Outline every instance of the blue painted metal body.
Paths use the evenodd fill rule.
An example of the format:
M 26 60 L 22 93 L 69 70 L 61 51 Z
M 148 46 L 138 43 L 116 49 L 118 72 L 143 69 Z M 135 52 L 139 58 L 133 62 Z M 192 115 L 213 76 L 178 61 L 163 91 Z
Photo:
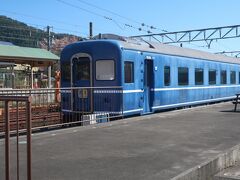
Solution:
M 70 63 L 74 54 L 82 53 L 87 54 L 91 57 L 92 75 L 92 84 L 86 84 L 95 87 L 102 87 L 121 86 L 123 89 L 123 95 L 117 91 L 102 92 L 98 91 L 92 93 L 93 99 L 93 112 L 97 111 L 104 112 L 119 112 L 123 110 L 125 115 L 140 114 L 145 114 L 154 112 L 158 110 L 187 106 L 231 99 L 235 96 L 235 93 L 240 92 L 240 79 L 239 75 L 240 69 L 240 65 L 187 57 L 162 54 L 154 52 L 142 51 L 135 49 L 128 49 L 121 45 L 121 42 L 113 40 L 94 40 L 90 41 L 84 41 L 67 46 L 62 52 L 61 57 L 61 63 L 62 67 L 66 63 Z M 115 62 L 115 79 L 111 81 L 102 81 L 96 80 L 96 61 L 102 59 L 113 59 Z M 134 66 L 134 83 L 124 83 L 124 61 L 133 62 Z M 178 86 L 178 67 L 187 67 L 189 70 L 189 82 L 187 86 Z M 195 85 L 195 68 L 202 68 L 204 71 L 204 85 Z M 170 86 L 164 86 L 164 66 L 171 66 Z M 217 73 L 216 78 L 216 84 L 211 86 L 208 83 L 209 76 L 208 71 L 211 69 L 215 69 Z M 61 85 L 64 87 L 83 87 L 85 83 L 77 82 L 73 85 L 69 82 L 62 80 Z M 227 84 L 221 86 L 220 79 L 220 74 L 221 70 L 227 70 Z M 230 71 L 236 71 L 236 84 L 230 84 Z M 68 98 L 67 92 L 62 98 Z M 97 105 L 102 104 L 100 107 Z

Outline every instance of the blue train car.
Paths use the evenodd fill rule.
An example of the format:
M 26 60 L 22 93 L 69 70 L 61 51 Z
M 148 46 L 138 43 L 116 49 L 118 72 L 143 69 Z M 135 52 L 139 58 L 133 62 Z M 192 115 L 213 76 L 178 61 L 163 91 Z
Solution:
M 139 114 L 146 114 L 165 109 L 180 107 L 233 99 L 236 93 L 240 93 L 240 61 L 236 58 L 213 54 L 196 50 L 189 49 L 157 43 L 151 43 L 139 40 L 126 39 L 118 37 L 117 39 L 102 39 L 90 40 L 79 42 L 66 46 L 63 50 L 61 56 L 61 85 L 63 88 L 70 87 L 97 87 L 101 89 L 87 89 L 85 93 L 79 93 L 88 95 L 83 97 L 77 93 L 74 94 L 68 93 L 63 94 L 63 102 L 72 97 L 72 105 L 64 105 L 63 110 L 75 111 L 82 110 L 77 108 L 81 102 L 85 104 L 84 109 L 88 112 L 92 113 L 99 112 L 122 112 L 126 115 Z M 103 87 L 113 87 L 112 90 L 106 89 Z M 122 87 L 122 92 L 118 89 L 114 87 Z

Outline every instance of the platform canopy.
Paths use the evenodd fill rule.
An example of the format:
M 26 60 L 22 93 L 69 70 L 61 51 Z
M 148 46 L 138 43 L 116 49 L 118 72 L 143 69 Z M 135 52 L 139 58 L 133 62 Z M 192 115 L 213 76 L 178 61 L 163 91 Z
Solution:
M 44 49 L 36 48 L 21 47 L 17 46 L 7 45 L 0 45 L 0 62 L 5 62 L 19 64 L 27 64 L 31 65 L 31 67 L 50 66 L 55 63 L 59 61 L 59 57 L 52 53 Z

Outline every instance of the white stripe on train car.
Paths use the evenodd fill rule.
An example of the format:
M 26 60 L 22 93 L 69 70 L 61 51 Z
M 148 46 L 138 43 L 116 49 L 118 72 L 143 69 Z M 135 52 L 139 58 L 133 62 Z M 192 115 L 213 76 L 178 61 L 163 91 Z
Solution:
M 139 89 L 135 90 L 123 90 L 123 93 L 126 93 L 124 94 L 129 93 L 140 93 L 145 92 L 143 90 Z
M 143 109 L 135 109 L 131 110 L 123 111 L 123 113 L 125 113 L 138 112 L 143 111 Z
M 74 112 L 72 110 L 66 109 L 62 109 L 62 112 Z
M 94 90 L 94 93 L 99 94 L 104 93 L 108 93 L 115 94 L 122 93 L 122 90 Z
M 205 103 L 214 101 L 218 101 L 232 99 L 237 98 L 234 96 L 229 96 L 231 97 L 217 98 L 213 99 L 201 100 L 197 101 L 193 101 L 182 103 L 173 104 L 165 105 L 151 107 L 154 109 L 166 108 L 171 107 L 186 105 L 189 105 L 199 103 Z
M 192 90 L 203 89 L 207 89 L 222 88 L 231 88 L 229 87 L 234 88 L 240 87 L 240 85 L 226 85 L 224 86 L 206 86 L 194 87 L 190 87 L 174 88 L 155 88 L 150 90 L 153 91 L 167 91 L 182 90 Z
M 144 91 L 140 89 L 136 89 L 138 90 L 94 90 L 94 93 L 98 94 L 99 92 L 99 94 L 104 93 L 113 93 L 111 94 L 120 93 L 126 93 L 124 94 L 129 93 L 141 93 Z

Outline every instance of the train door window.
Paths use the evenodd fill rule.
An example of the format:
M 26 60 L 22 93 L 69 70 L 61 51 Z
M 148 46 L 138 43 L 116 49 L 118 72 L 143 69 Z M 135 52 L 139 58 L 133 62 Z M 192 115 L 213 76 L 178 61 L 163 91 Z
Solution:
M 132 62 L 125 62 L 124 65 L 124 71 L 125 79 L 125 83 L 134 83 L 134 63 Z
M 61 79 L 64 81 L 70 81 L 71 77 L 71 72 L 70 63 L 62 63 L 61 66 Z
M 196 68 L 195 71 L 195 85 L 203 85 L 204 83 L 204 72 L 202 68 Z
M 216 70 L 212 70 L 214 69 L 210 70 L 209 71 L 209 85 L 215 85 L 216 83 Z
M 222 70 L 221 73 L 221 84 L 227 84 L 227 74 L 226 70 Z
M 232 84 L 236 84 L 236 72 L 235 71 L 231 71 L 230 74 L 230 83 Z
M 76 64 L 76 74 L 77 80 L 90 80 L 90 62 L 89 58 L 85 57 L 81 57 L 81 59 L 80 57 Z
M 170 66 L 164 66 L 164 86 L 170 86 L 171 81 L 170 78 Z
M 96 80 L 103 80 L 110 81 L 115 79 L 115 64 L 114 60 L 97 60 L 96 63 Z
M 189 73 L 188 72 L 188 68 L 184 67 L 179 67 L 178 70 L 178 85 L 182 86 L 190 84 L 189 83 L 189 79 L 188 75 Z

